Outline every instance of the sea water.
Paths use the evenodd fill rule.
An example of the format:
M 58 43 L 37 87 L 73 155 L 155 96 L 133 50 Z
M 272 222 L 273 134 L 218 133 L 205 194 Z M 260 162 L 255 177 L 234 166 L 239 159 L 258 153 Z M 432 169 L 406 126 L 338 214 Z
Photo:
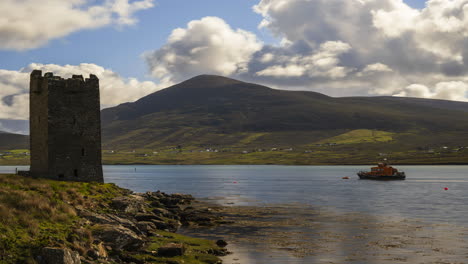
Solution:
M 468 166 L 396 166 L 401 171 L 405 171 L 407 179 L 403 181 L 382 181 L 360 180 L 356 174 L 359 170 L 367 170 L 368 166 L 250 166 L 159 165 L 125 166 L 103 166 L 105 181 L 139 192 L 160 190 L 169 193 L 184 193 L 191 194 L 197 198 L 206 198 L 224 205 L 259 205 L 295 203 L 323 207 L 344 212 L 360 212 L 384 216 L 396 216 L 434 222 L 445 222 L 465 225 L 468 212 Z M 0 173 L 14 173 L 16 169 L 25 170 L 27 166 L 0 166 Z M 347 176 L 349 180 L 341 179 Z

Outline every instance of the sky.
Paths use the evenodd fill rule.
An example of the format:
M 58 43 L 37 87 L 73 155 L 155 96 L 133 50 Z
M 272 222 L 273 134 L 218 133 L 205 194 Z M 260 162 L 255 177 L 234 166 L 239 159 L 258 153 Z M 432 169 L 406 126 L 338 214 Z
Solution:
M 34 68 L 66 77 L 76 74 L 95 74 L 101 79 L 101 102 L 103 108 L 131 101 L 200 74 L 214 74 L 262 84 L 279 89 L 316 91 L 332 96 L 376 96 L 385 95 L 468 101 L 468 0 L 323 0 L 53 0 L 43 0 L 39 6 L 36 0 L 0 0 L 0 129 L 8 129 L 2 120 L 28 120 L 29 74 Z

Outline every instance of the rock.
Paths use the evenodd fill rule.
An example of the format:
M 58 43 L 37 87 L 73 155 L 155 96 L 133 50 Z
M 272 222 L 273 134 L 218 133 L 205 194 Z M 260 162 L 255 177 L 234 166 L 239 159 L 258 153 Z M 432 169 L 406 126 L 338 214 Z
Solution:
M 141 212 L 145 212 L 146 205 L 145 200 L 143 197 L 136 195 L 131 195 L 129 196 L 125 196 L 114 198 L 111 203 L 111 207 L 125 213 L 134 214 Z
M 159 191 L 155 192 L 147 192 L 143 194 L 141 194 L 141 196 L 150 201 L 157 201 L 161 198 L 165 197 L 166 195 L 163 193 Z
M 135 215 L 135 219 L 140 222 L 141 221 L 154 221 L 154 220 L 158 221 L 162 221 L 164 220 L 160 217 L 153 214 L 144 213 L 140 213 Z
M 172 194 L 171 197 L 179 200 L 179 204 L 190 204 L 194 199 L 195 198 L 191 195 L 181 194 L 175 193 L 177 194 Z
M 228 249 L 222 248 L 218 248 L 220 249 L 209 249 L 207 253 L 215 256 L 225 256 L 229 254 L 230 253 L 226 250 Z
M 94 260 L 97 260 L 99 258 L 99 254 L 96 250 L 92 249 L 91 249 L 89 250 L 88 250 L 86 254 L 87 254 L 87 256 Z
M 84 218 L 95 224 L 101 224 L 118 225 L 122 225 L 122 226 L 130 229 L 138 234 L 142 234 L 142 233 L 139 229 L 135 223 L 125 218 L 122 218 L 117 216 L 113 214 L 100 214 L 92 212 L 86 211 L 80 211 L 79 215 Z
M 80 257 L 78 253 L 65 248 L 61 248 L 45 247 L 46 248 L 42 248 L 40 257 L 38 257 L 39 263 L 42 264 L 81 264 L 81 262 Z
M 163 221 L 159 221 L 155 220 L 154 221 L 150 221 L 158 228 L 156 229 L 163 230 L 169 230 L 171 227 L 171 225 Z
M 225 247 L 229 244 L 225 241 L 223 240 L 218 240 L 216 241 L 216 245 L 218 245 L 220 247 Z
M 155 207 L 158 208 L 163 207 L 163 206 L 157 199 L 156 201 L 152 201 L 150 204 L 151 207 Z
M 165 217 L 170 217 L 174 215 L 167 210 L 162 208 L 156 208 L 152 210 L 153 213 L 158 216 Z
M 103 243 L 101 242 L 99 242 L 96 246 L 96 247 L 98 254 L 99 258 L 108 258 L 108 254 L 106 248 L 105 248 Z
M 141 221 L 142 222 L 138 222 L 137 225 L 138 229 L 142 231 L 143 233 L 148 234 L 153 231 L 157 230 L 157 228 L 155 224 L 153 222 Z
M 138 236 L 135 232 L 125 227 L 118 225 L 109 225 L 105 224 L 103 225 L 99 225 L 95 230 L 95 235 L 108 245 L 109 245 L 115 250 L 123 250 L 121 249 L 130 250 L 136 250 L 143 246 L 144 240 Z
M 100 259 L 106 259 L 108 258 L 108 254 L 102 242 L 100 242 L 92 247 L 94 248 L 87 251 L 87 256 L 95 260 Z
M 158 248 L 157 252 L 158 256 L 165 257 L 170 257 L 181 256 L 185 254 L 186 248 L 183 244 L 170 243 Z
M 182 213 L 183 211 L 179 205 L 169 205 L 165 207 L 167 208 L 166 209 L 172 214 L 173 214 L 177 215 Z
M 221 220 L 222 218 L 218 216 L 207 210 L 202 210 L 192 209 L 193 208 L 184 210 L 181 214 L 181 220 L 184 225 L 189 225 L 193 223 L 203 226 L 209 226 L 214 224 L 213 221 Z

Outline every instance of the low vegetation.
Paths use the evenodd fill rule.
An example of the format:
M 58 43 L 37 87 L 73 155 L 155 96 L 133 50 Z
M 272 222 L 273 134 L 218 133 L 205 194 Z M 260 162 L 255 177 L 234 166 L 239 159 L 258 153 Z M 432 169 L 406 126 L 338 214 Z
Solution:
M 4 264 L 17 263 L 36 263 L 37 256 L 41 254 L 41 249 L 48 247 L 66 248 L 78 253 L 86 263 L 113 263 L 112 258 L 122 260 L 119 263 L 187 263 L 216 263 L 220 260 L 211 253 L 216 252 L 224 252 L 211 241 L 187 237 L 160 229 L 154 230 L 148 238 L 141 238 L 145 242 L 143 247 L 137 250 L 115 250 L 116 245 L 107 246 L 99 241 L 100 237 L 95 230 L 101 228 L 101 223 L 113 219 L 118 219 L 124 223 L 128 224 L 130 220 L 120 220 L 124 218 L 133 219 L 131 214 L 121 212 L 114 207 L 115 199 L 134 202 L 130 191 L 111 184 L 64 182 L 0 174 L 0 263 Z M 185 255 L 169 258 L 156 255 L 158 248 L 170 242 L 181 244 L 187 249 Z M 157 202 L 154 198 L 151 206 L 148 200 L 138 212 L 148 212 L 156 207 L 165 212 L 164 205 Z M 158 193 L 162 198 L 173 202 L 174 198 Z M 157 217 L 150 213 L 146 213 L 146 217 Z M 161 217 L 157 219 L 167 221 L 175 221 Z M 164 222 L 158 220 L 159 224 L 165 226 Z M 167 223 L 167 228 L 171 229 L 171 225 Z M 100 219 L 97 223 L 94 219 Z

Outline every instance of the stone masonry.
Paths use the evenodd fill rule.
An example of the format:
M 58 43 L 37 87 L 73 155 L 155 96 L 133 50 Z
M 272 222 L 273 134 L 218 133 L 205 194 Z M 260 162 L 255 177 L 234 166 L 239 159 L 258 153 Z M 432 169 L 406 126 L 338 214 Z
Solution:
M 30 132 L 31 162 L 30 175 L 34 177 L 48 178 L 57 180 L 91 182 L 103 182 L 101 155 L 100 101 L 99 88 L 99 79 L 91 73 L 90 78 L 85 79 L 80 75 L 75 75 L 67 80 L 47 72 L 43 77 L 41 70 L 35 70 L 31 73 L 30 84 Z

